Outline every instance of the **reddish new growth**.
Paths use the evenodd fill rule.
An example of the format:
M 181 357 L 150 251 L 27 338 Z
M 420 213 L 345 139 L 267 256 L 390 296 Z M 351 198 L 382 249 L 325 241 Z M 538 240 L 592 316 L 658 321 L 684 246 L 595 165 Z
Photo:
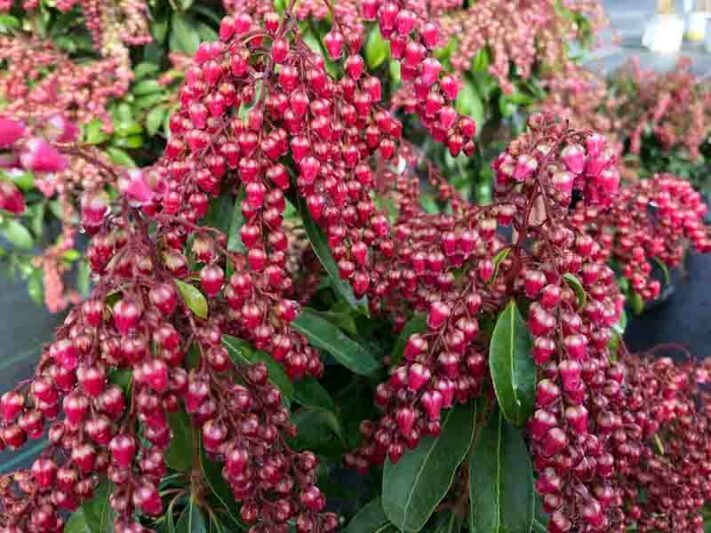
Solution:
M 125 69 L 130 72 L 129 46 L 142 45 L 151 42 L 148 17 L 148 4 L 140 0 L 56 0 L 56 8 L 62 12 L 67 12 L 79 5 L 87 28 L 91 34 L 95 49 L 107 58 L 112 58 Z M 23 0 L 21 7 L 27 11 L 35 11 L 39 5 L 39 0 Z M 13 0 L 0 0 L 0 11 L 9 11 L 13 4 Z
M 95 119 L 101 119 L 106 130 L 113 126 L 108 109 L 110 100 L 123 96 L 127 92 L 132 76 L 131 69 L 112 58 L 80 63 L 74 62 L 60 51 L 50 42 L 39 39 L 13 36 L 0 38 L 0 60 L 8 63 L 0 75 L 0 94 L 7 105 L 3 107 L 3 114 L 24 119 L 50 116 L 59 114 L 78 124 L 83 124 Z
M 683 150 L 692 161 L 699 158 L 699 150 L 709 133 L 711 121 L 711 92 L 708 83 L 695 77 L 691 70 L 691 62 L 682 59 L 674 70 L 661 74 L 641 69 L 638 61 L 633 61 L 609 80 L 604 80 L 589 72 L 574 66 L 561 73 L 553 75 L 546 83 L 550 94 L 543 107 L 560 116 L 568 118 L 577 127 L 591 127 L 606 135 L 611 142 L 633 154 L 640 154 L 646 135 L 650 135 L 667 152 L 677 148 Z

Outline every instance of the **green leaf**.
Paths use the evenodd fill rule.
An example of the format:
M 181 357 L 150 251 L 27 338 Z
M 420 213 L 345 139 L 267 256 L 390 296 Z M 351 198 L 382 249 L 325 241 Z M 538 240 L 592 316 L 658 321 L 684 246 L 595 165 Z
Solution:
M 28 293 L 34 302 L 38 305 L 42 305 L 44 296 L 43 280 L 42 269 L 35 269 L 32 273 L 28 280 L 27 289 L 28 287 Z
M 106 141 L 110 136 L 104 131 L 104 125 L 102 121 L 98 119 L 94 119 L 86 125 L 84 133 L 84 137 L 85 141 L 89 144 L 99 144 Z
M 241 239 L 241 229 L 244 222 L 244 216 L 242 212 L 241 205 L 245 195 L 244 190 L 241 189 L 235 200 L 232 212 L 232 216 L 229 228 L 227 247 L 228 251 L 237 251 L 242 252 L 246 251 Z
M 131 90 L 132 93 L 137 96 L 142 96 L 162 91 L 163 87 L 157 80 L 153 79 L 147 79 L 139 82 L 134 85 Z
M 382 508 L 381 498 L 377 497 L 364 506 L 351 520 L 345 528 L 344 533 L 371 533 L 376 532 L 389 525 L 389 522 Z
M 114 163 L 121 166 L 128 167 L 136 167 L 135 161 L 123 150 L 114 146 L 106 147 L 106 151 L 109 156 L 110 160 Z
M 288 440 L 291 447 L 300 451 L 309 450 L 315 453 L 332 458 L 339 458 L 345 451 L 345 444 L 342 438 L 340 424 L 335 414 L 328 411 L 301 409 L 292 416 L 291 420 L 296 426 L 298 431 L 295 437 Z
M 173 436 L 169 447 L 165 453 L 165 462 L 172 469 L 180 471 L 186 471 L 191 470 L 195 451 L 194 448 L 194 436 L 190 418 L 183 410 L 168 413 L 168 418 Z
M 568 284 L 573 289 L 576 294 L 578 301 L 578 309 L 581 309 L 585 306 L 587 298 L 585 290 L 580 280 L 574 274 L 566 273 L 562 276 Z
M 13 219 L 8 219 L 1 230 L 4 237 L 11 244 L 15 247 L 22 250 L 28 250 L 32 248 L 34 244 L 34 241 L 30 232 L 24 225 L 17 220 Z
M 160 130 L 166 115 L 169 113 L 165 107 L 155 107 L 150 111 L 146 117 L 146 130 L 149 136 L 153 136 Z
M 92 499 L 84 503 L 77 511 L 73 513 L 64 529 L 65 533 L 113 533 L 114 529 L 113 525 L 114 515 L 109 502 L 110 489 L 108 480 L 103 479 L 97 487 L 95 491 Z
M 234 209 L 231 195 L 227 194 L 222 194 L 211 201 L 209 209 L 207 214 L 201 222 L 201 225 L 209 226 L 218 229 L 224 234 L 228 231 Z
M 371 354 L 367 349 L 349 337 L 338 328 L 306 307 L 292 324 L 295 329 L 307 337 L 311 345 L 328 352 L 339 362 L 354 373 L 362 375 L 370 375 L 380 368 L 381 364 Z
M 192 498 L 191 498 L 188 504 L 183 511 L 175 526 L 175 533 L 206 533 L 207 531 L 206 525 L 199 508 Z
M 191 284 L 182 281 L 178 279 L 174 279 L 176 285 L 185 303 L 194 314 L 200 318 L 205 319 L 208 315 L 208 303 L 201 291 Z
M 87 525 L 85 516 L 82 508 L 80 508 L 73 513 L 72 513 L 63 530 L 66 533 L 91 533 Z
M 394 366 L 398 364 L 402 358 L 407 341 L 414 334 L 427 330 L 426 316 L 422 314 L 418 314 L 412 318 L 405 324 L 396 341 L 391 354 L 390 365 Z
M 282 366 L 278 363 L 268 354 L 262 351 L 256 350 L 247 342 L 241 339 L 227 335 L 223 335 L 223 343 L 234 362 L 241 365 L 246 364 L 253 364 L 261 362 L 266 365 L 269 373 L 269 379 L 282 393 L 289 400 L 293 399 L 295 393 L 294 386 L 286 374 Z
M 671 284 L 671 275 L 668 266 L 662 261 L 658 258 L 654 257 L 654 261 L 661 271 L 664 279 L 664 284 L 667 285 Z
M 423 527 L 436 507 L 448 492 L 459 464 L 465 457 L 473 438 L 477 408 L 474 401 L 464 405 L 458 405 L 444 414 L 441 424 L 441 435 L 437 438 L 425 437 L 414 450 L 407 451 L 395 466 L 389 460 L 384 465 L 382 491 L 382 504 L 384 512 L 391 522 L 403 532 L 417 532 Z
M 365 46 L 365 57 L 368 68 L 372 70 L 380 66 L 389 56 L 389 44 L 383 39 L 377 26 L 374 26 L 369 33 Z
M 340 278 L 337 265 L 331 253 L 326 236 L 313 220 L 310 214 L 303 198 L 299 195 L 298 202 L 298 209 L 302 219 L 304 227 L 315 254 L 319 259 L 324 268 L 330 277 L 334 287 L 339 294 L 354 308 L 358 306 L 359 302 L 355 297 L 351 287 L 348 282 Z
M 200 37 L 197 30 L 195 22 L 192 18 L 180 12 L 177 11 L 172 13 L 172 27 L 170 35 L 169 44 L 170 49 L 174 51 L 179 51 L 187 54 L 191 56 L 195 53 L 200 43 Z
M 535 494 L 533 482 L 533 471 L 528 451 L 520 431 L 508 424 L 498 409 L 491 416 L 488 423 L 481 431 L 469 460 L 470 522 L 470 530 L 474 533 L 527 533 L 531 530 L 535 507 Z
M 504 415 L 514 425 L 521 426 L 528 420 L 533 409 L 535 392 L 536 368 L 530 356 L 532 343 L 527 326 L 516 305 L 515 301 L 511 300 L 507 306 L 500 314 L 496 322 L 492 336 L 489 353 L 489 364 L 493 383 L 496 395 Z
M 12 175 L 11 178 L 14 183 L 23 191 L 28 191 L 34 188 L 34 175 L 30 172 L 19 172 Z M 43 205 L 42 203 L 37 205 Z
M 193 4 L 194 0 L 174 0 L 177 7 L 182 10 L 184 11 L 190 9 L 190 8 Z
M 306 377 L 300 380 L 293 385 L 294 389 L 293 399 L 301 405 L 308 408 L 335 412 L 336 407 L 328 391 L 314 378 Z
M 143 143 L 143 139 L 142 135 L 133 135 L 125 137 L 115 137 L 112 142 L 115 146 L 120 148 L 135 149 L 142 147 Z
M 82 298 L 86 299 L 88 296 L 91 289 L 91 270 L 88 261 L 82 260 L 78 263 L 77 272 L 77 289 L 82 297 Z
M 198 21 L 196 24 L 196 30 L 202 42 L 210 42 L 218 40 L 218 35 L 216 31 L 212 27 L 207 24 L 203 22 Z
M 511 247 L 505 247 L 498 252 L 494 257 L 492 262 L 494 267 L 494 271 L 491 279 L 489 283 L 493 284 L 497 278 L 501 263 L 504 261 L 511 251 Z
M 631 291 L 629 296 L 630 304 L 635 315 L 640 315 L 644 309 L 645 305 L 644 300 L 640 294 L 635 291 Z
M 145 61 L 136 65 L 133 69 L 133 73 L 136 80 L 140 80 L 148 76 L 152 75 L 157 74 L 160 70 L 159 66 L 154 63 Z
M 455 104 L 455 109 L 464 115 L 471 117 L 477 124 L 481 124 L 483 121 L 485 111 L 484 106 L 480 97 L 472 83 L 466 79 L 457 97 Z
M 234 526 L 237 526 L 241 530 L 245 529 L 243 524 L 237 513 L 233 495 L 231 490 L 228 484 L 222 476 L 222 466 L 219 464 L 210 460 L 205 453 L 200 443 L 200 456 L 201 466 L 203 473 L 203 479 L 210 489 L 211 496 L 217 499 L 223 507 L 224 511 Z

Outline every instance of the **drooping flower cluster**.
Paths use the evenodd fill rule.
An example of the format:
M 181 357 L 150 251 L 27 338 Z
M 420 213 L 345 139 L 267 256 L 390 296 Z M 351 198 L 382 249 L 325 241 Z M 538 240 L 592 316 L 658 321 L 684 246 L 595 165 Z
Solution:
M 505 92 L 512 88 L 510 70 L 514 65 L 516 74 L 525 79 L 529 78 L 535 68 L 558 70 L 570 63 L 567 47 L 571 41 L 583 42 L 586 38 L 585 29 L 580 23 L 581 18 L 587 20 L 594 34 L 607 23 L 602 3 L 596 0 L 586 0 L 560 3 L 554 0 L 545 0 L 530 2 L 514 2 L 503 0 L 484 0 L 470 3 L 469 7 L 462 8 L 460 2 L 456 9 L 442 9 L 438 15 L 442 28 L 445 43 L 451 39 L 455 43 L 451 61 L 455 71 L 467 71 L 471 66 L 471 62 L 478 52 L 485 49 L 491 53 L 490 72 L 499 82 Z
M 617 430 L 610 435 L 619 451 L 632 447 L 641 433 L 644 444 L 627 460 L 618 460 L 615 466 L 621 477 L 619 489 L 615 495 L 623 500 L 627 511 L 625 518 L 626 524 L 641 530 L 700 532 L 704 530 L 703 507 L 711 496 L 711 439 L 709 435 L 709 363 L 673 362 L 670 358 L 642 357 L 625 357 L 625 372 L 626 398 L 616 406 L 619 418 L 629 437 L 626 441 Z
M 488 322 L 513 299 L 524 300 L 538 376 L 535 413 L 528 424 L 531 450 L 551 531 L 613 531 L 638 519 L 628 505 L 638 485 L 654 486 L 652 476 L 692 472 L 680 464 L 656 466 L 642 451 L 657 429 L 627 420 L 626 401 L 636 405 L 636 381 L 626 381 L 626 363 L 611 363 L 610 342 L 624 304 L 606 248 L 591 235 L 597 229 L 570 216 L 570 204 L 577 198 L 601 214 L 617 208 L 619 179 L 615 152 L 598 133 L 575 129 L 544 114 L 529 118 L 530 131 L 515 141 L 495 162 L 496 198 L 490 206 L 468 206 L 433 168 L 426 168 L 428 183 L 452 212 L 426 215 L 420 206 L 420 155 L 403 139 L 402 125 L 382 101 L 380 81 L 365 72 L 360 34 L 345 32 L 337 17 L 323 42 L 329 58 L 344 68 L 340 80 L 327 74 L 324 59 L 307 46 L 289 9 L 281 17 L 261 3 L 240 3 L 220 25 L 218 42 L 202 44 L 186 72 L 164 157 L 152 168 L 111 173 L 120 197 L 114 206 L 98 191 L 86 194 L 80 205 L 83 228 L 93 237 L 87 256 L 97 282 L 90 298 L 71 312 L 44 353 L 33 379 L 0 397 L 0 443 L 13 448 L 49 429 L 50 445 L 31 468 L 0 478 L 0 525 L 10 530 L 58 530 L 64 512 L 91 496 L 100 475 L 114 483 L 110 499 L 119 533 L 143 531 L 135 516 L 163 513 L 159 487 L 172 434 L 167 414 L 182 407 L 190 415 L 207 455 L 223 464 L 222 472 L 252 533 L 285 532 L 293 522 L 299 532 L 336 530 L 337 517 L 323 512 L 326 500 L 315 484 L 315 455 L 291 450 L 284 439 L 296 431 L 264 365 L 234 363 L 230 334 L 246 340 L 275 359 L 292 379 L 324 372 L 319 355 L 292 326 L 304 294 L 310 294 L 314 283 L 297 284 L 289 261 L 290 239 L 284 219 L 288 201 L 322 229 L 341 278 L 348 281 L 357 297 L 366 296 L 372 314 L 391 315 L 399 328 L 411 312 L 425 314 L 424 325 L 390 361 L 390 377 L 377 387 L 375 402 L 385 411 L 379 420 L 362 424 L 363 446 L 345 458 L 356 469 L 398 458 L 425 435 L 438 435 L 442 410 L 477 397 L 488 387 Z M 415 96 L 406 110 L 415 112 L 431 134 L 455 155 L 473 151 L 474 122 L 453 110 L 458 84 L 431 55 L 440 31 L 407 2 L 364 1 L 360 3 L 364 20 L 376 21 Z M 240 199 L 241 231 L 229 237 L 203 222 L 212 201 L 221 194 Z M 689 448 L 697 465 L 707 465 L 699 443 L 683 434 L 668 441 L 679 458 Z M 706 487 L 685 492 L 684 516 L 672 516 L 673 524 L 688 524 Z M 671 513 L 660 492 L 644 503 L 656 527 Z M 693 196 L 669 183 L 654 198 L 682 202 Z M 663 385 L 646 393 L 669 400 L 677 380 L 671 373 Z M 54 153 L 88 157 L 78 147 L 43 142 Z M 662 234 L 674 240 L 679 234 L 676 212 L 661 210 L 674 227 Z M 13 152 L 28 150 L 19 132 L 5 144 Z M 680 223 L 688 235 L 705 243 L 701 228 L 687 227 L 691 214 Z M 634 483 L 627 469 L 644 457 L 646 468 Z M 375 198 L 390 199 L 397 213 L 392 222 Z M 131 386 L 122 387 L 116 375 L 130 370 Z M 675 259 L 674 251 L 659 255 L 662 261 Z M 657 409 L 670 422 L 666 404 Z
M 224 463 L 224 475 L 241 507 L 241 517 L 255 531 L 287 531 L 287 521 L 295 520 L 299 531 L 333 531 L 338 523 L 333 515 L 321 514 L 326 500 L 314 484 L 316 461 L 314 454 L 292 452 L 283 439 L 295 433 L 279 391 L 269 381 L 265 365 L 235 365 L 223 343 L 223 333 L 230 330 L 222 302 L 214 301 L 208 314 L 195 316 L 179 296 L 179 283 L 189 284 L 188 260 L 205 263 L 200 276 L 201 289 L 212 299 L 223 285 L 217 276 L 227 261 L 238 261 L 221 247 L 222 238 L 211 228 L 193 228 L 193 247 L 187 251 L 171 220 L 149 235 L 146 215 L 136 207 L 141 206 L 150 213 L 153 191 L 141 171 L 130 171 L 114 178 L 123 199 L 113 211 L 103 199 L 90 196 L 82 206 L 83 228 L 94 236 L 87 255 L 98 281 L 90 299 L 73 309 L 43 354 L 33 379 L 0 396 L 0 446 L 17 448 L 29 438 L 40 438 L 48 426 L 50 443 L 30 469 L 15 473 L 0 480 L 0 524 L 8 529 L 53 531 L 62 528 L 62 509 L 72 510 L 93 494 L 99 474 L 105 474 L 114 485 L 110 499 L 117 532 L 143 531 L 135 521 L 134 511 L 153 517 L 163 511 L 158 485 L 166 471 L 165 451 L 173 438 L 167 415 L 183 405 L 201 432 L 204 452 Z M 45 151 L 30 151 L 20 134 L 21 124 L 15 123 L 17 131 L 14 141 L 5 135 L 6 145 L 35 171 L 51 171 L 67 164 L 59 149 L 46 140 L 36 141 Z M 132 383 L 126 391 L 111 380 L 119 369 L 131 369 Z M 293 317 L 295 306 L 283 301 L 281 313 Z M 242 297 L 251 292 L 251 287 L 240 285 Z M 188 353 L 195 354 L 196 360 L 187 363 Z M 64 419 L 53 423 L 61 411 Z
M 602 245 L 607 255 L 619 265 L 622 276 L 629 280 L 631 289 L 647 300 L 654 299 L 660 294 L 661 282 L 651 277 L 655 261 L 669 267 L 678 267 L 690 247 L 704 254 L 711 251 L 711 242 L 708 230 L 703 223 L 708 208 L 703 198 L 687 181 L 668 175 L 658 175 L 653 178 L 633 183 L 622 189 L 611 208 L 602 210 L 595 207 L 579 205 L 572 217 L 572 221 Z
M 645 136 L 650 135 L 666 153 L 676 148 L 683 150 L 691 161 L 698 160 L 700 148 L 711 132 L 711 117 L 710 113 L 711 91 L 707 83 L 699 79 L 692 73 L 690 60 L 681 60 L 675 69 L 666 73 L 643 70 L 635 59 L 606 81 L 583 69 L 575 68 L 551 77 L 547 82 L 549 96 L 543 107 L 570 120 L 576 127 L 591 127 L 603 134 L 620 148 L 639 155 L 645 142 Z
M 385 409 L 385 416 L 376 423 L 362 427 L 368 443 L 346 461 L 362 469 L 370 462 L 380 462 L 388 455 L 396 461 L 406 446 L 413 447 L 422 435 L 437 435 L 440 410 L 480 394 L 487 371 L 487 337 L 479 335 L 479 320 L 502 309 L 509 297 L 516 294 L 541 300 L 530 307 L 529 326 L 535 337 L 535 360 L 543 367 L 555 352 L 566 358 L 568 349 L 581 358 L 589 342 L 605 346 L 610 337 L 610 327 L 618 320 L 621 301 L 612 271 L 607 267 L 591 237 L 576 231 L 566 219 L 573 189 L 581 191 L 591 205 L 610 200 L 617 190 L 613 163 L 600 136 L 573 132 L 541 115 L 531 119 L 532 132 L 515 142 L 496 162 L 500 201 L 489 207 L 473 207 L 448 215 L 424 216 L 407 209 L 392 231 L 399 247 L 374 270 L 383 270 L 383 280 L 368 297 L 375 302 L 385 301 L 427 312 L 427 332 L 414 334 L 408 341 L 401 361 L 395 361 L 389 381 L 379 386 L 375 401 Z M 579 313 L 572 289 L 564 279 L 564 274 L 576 276 L 599 295 Z M 579 399 L 584 392 L 579 381 L 570 381 L 571 393 Z M 513 225 L 515 237 L 506 239 L 498 229 Z M 533 212 L 543 204 L 544 219 Z M 563 339 L 551 335 L 563 329 Z M 568 360 L 563 366 L 579 364 Z
M 62 12 L 67 12 L 79 5 L 86 26 L 91 34 L 95 48 L 106 58 L 112 58 L 125 68 L 130 68 L 130 59 L 128 55 L 128 47 L 145 44 L 151 41 L 151 37 L 148 25 L 148 8 L 147 3 L 139 0 L 58 0 L 55 7 Z M 23 0 L 22 9 L 28 11 L 34 11 L 39 5 L 39 0 Z M 13 0 L 3 0 L 0 4 L 0 11 L 7 11 L 13 6 Z
M 6 103 L 2 109 L 3 114 L 19 118 L 44 118 L 58 113 L 77 124 L 84 124 L 96 118 L 101 119 L 106 129 L 110 129 L 112 124 L 108 109 L 109 102 L 124 95 L 128 90 L 132 75 L 130 69 L 113 58 L 109 58 L 91 62 L 75 62 L 55 47 L 51 42 L 34 37 L 0 37 L 0 60 L 7 63 L 0 76 L 0 94 Z

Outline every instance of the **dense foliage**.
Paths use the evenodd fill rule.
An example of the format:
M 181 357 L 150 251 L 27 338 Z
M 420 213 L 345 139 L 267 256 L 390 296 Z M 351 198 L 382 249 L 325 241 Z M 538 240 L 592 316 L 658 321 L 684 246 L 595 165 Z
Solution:
M 708 363 L 629 353 L 622 339 L 627 308 L 658 298 L 661 285 L 654 268 L 676 268 L 690 251 L 711 251 L 704 199 L 688 181 L 660 170 L 644 180 L 626 178 L 618 141 L 595 131 L 592 124 L 562 119 L 555 106 L 574 107 L 559 80 L 577 68 L 563 43 L 602 21 L 597 2 L 540 2 L 514 10 L 497 0 L 473 3 L 400 1 L 228 1 L 215 29 L 209 24 L 221 10 L 184 0 L 170 5 L 127 2 L 72 2 L 53 7 L 31 2 L 11 7 L 5 25 L 35 20 L 43 34 L 30 37 L 13 31 L 2 51 L 5 106 L 0 123 L 2 225 L 9 244 L 32 250 L 46 223 L 44 208 L 58 202 L 62 236 L 41 254 L 46 302 L 53 310 L 74 303 L 42 354 L 32 377 L 0 395 L 0 448 L 20 448 L 29 439 L 48 439 L 31 465 L 0 477 L 0 527 L 3 532 L 100 531 L 407 531 L 703 531 L 704 506 L 711 495 Z M 523 94 L 523 87 L 559 87 L 492 159 L 490 203 L 473 203 L 455 174 L 482 167 L 492 146 L 477 147 L 477 119 L 491 126 L 494 116 L 472 113 L 472 91 L 483 79 L 491 86 L 479 104 Z M 67 20 L 84 22 L 98 53 L 63 49 L 56 34 Z M 86 264 L 85 296 L 61 292 L 61 276 L 74 262 Z M 669 102 L 653 115 L 659 133 L 678 124 Z M 702 141 L 687 131 L 686 148 Z M 149 14 L 154 42 L 146 45 Z M 650 119 L 631 114 L 629 125 Z

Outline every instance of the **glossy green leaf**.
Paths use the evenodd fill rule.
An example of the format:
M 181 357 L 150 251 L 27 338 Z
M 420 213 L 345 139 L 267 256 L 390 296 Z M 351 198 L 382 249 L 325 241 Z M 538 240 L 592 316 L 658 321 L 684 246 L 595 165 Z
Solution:
M 146 131 L 149 136 L 154 136 L 161 128 L 164 120 L 169 111 L 164 107 L 155 107 L 150 111 L 146 117 Z
M 671 284 L 671 275 L 668 266 L 662 261 L 658 258 L 653 258 L 656 265 L 662 273 L 664 280 L 664 284 L 667 285 Z
M 396 341 L 392 351 L 390 361 L 391 366 L 398 364 L 402 358 L 407 341 L 413 334 L 425 331 L 427 329 L 426 316 L 422 314 L 418 314 L 409 320 L 402 329 Z
M 455 104 L 455 109 L 464 115 L 471 117 L 477 124 L 482 124 L 485 110 L 482 101 L 473 84 L 467 80 L 463 85 L 457 97 Z
M 382 504 L 385 514 L 394 525 L 404 532 L 416 532 L 421 530 L 437 506 L 448 492 L 454 478 L 457 468 L 466 455 L 473 437 L 477 410 L 475 401 L 464 405 L 458 405 L 445 413 L 441 423 L 441 435 L 437 438 L 425 437 L 415 449 L 407 451 L 395 466 L 388 460 L 383 467 Z
M 532 465 L 521 431 L 513 427 L 505 420 L 501 412 L 497 410 L 492 414 L 488 423 L 480 432 L 469 460 L 470 511 L 469 515 L 470 529 L 473 533 L 530 533 L 535 515 L 535 496 Z
M 114 529 L 113 525 L 114 515 L 109 502 L 109 497 L 110 489 L 108 480 L 103 480 L 96 489 L 93 498 L 84 504 L 76 511 L 70 517 L 64 529 L 64 533 L 113 533 Z
M 492 380 L 496 395 L 504 415 L 510 422 L 517 426 L 522 426 L 529 418 L 533 409 L 535 392 L 536 369 L 530 354 L 532 343 L 527 326 L 516 305 L 515 301 L 511 300 L 505 309 L 500 313 L 493 331 L 489 352 L 489 363 Z
M 147 79 L 139 82 L 134 85 L 131 90 L 132 93 L 137 96 L 142 96 L 163 91 L 163 86 L 157 80 L 153 79 Z
M 373 357 L 370 351 L 352 339 L 331 323 L 306 308 L 300 314 L 292 324 L 293 328 L 306 336 L 312 346 L 327 351 L 341 364 L 356 374 L 365 375 L 370 375 L 381 367 L 381 363 Z
M 34 188 L 34 177 L 33 173 L 29 172 L 18 172 L 10 177 L 15 184 L 23 191 L 28 191 Z M 2 175 L 6 175 L 4 171 Z M 42 203 L 37 205 L 43 205 Z
M 372 533 L 380 531 L 390 524 L 382 508 L 381 498 L 377 497 L 364 506 L 350 521 L 344 530 L 344 533 Z
M 195 451 L 194 435 L 190 418 L 183 410 L 174 412 L 168 414 L 168 419 L 173 436 L 170 445 L 165 454 L 165 462 L 172 469 L 180 471 L 187 471 L 192 468 Z
M 293 399 L 301 405 L 308 408 L 335 412 L 336 407 L 329 393 L 316 379 L 309 377 L 305 377 L 294 383 L 294 394 Z
M 112 142 L 116 147 L 130 149 L 136 149 L 142 147 L 143 143 L 143 139 L 142 135 L 130 135 L 132 136 L 114 138 Z
M 501 263 L 507 258 L 511 250 L 511 247 L 506 247 L 497 252 L 492 261 L 494 267 L 494 271 L 490 282 L 488 283 L 492 284 L 496 281 L 500 267 Z
M 200 444 L 200 461 L 203 474 L 203 479 L 210 490 L 210 496 L 216 499 L 220 504 L 226 516 L 225 519 L 230 522 L 230 526 L 235 527 L 240 531 L 245 529 L 235 505 L 234 498 L 231 489 L 228 484 L 222 476 L 222 465 L 209 459 Z
M 309 450 L 320 455 L 338 459 L 346 450 L 339 421 L 334 413 L 328 411 L 301 409 L 292 416 L 291 420 L 296 426 L 298 431 L 294 438 L 289 439 L 290 446 L 299 451 Z
M 171 22 L 172 26 L 169 41 L 169 45 L 171 50 L 185 53 L 191 56 L 195 53 L 200 43 L 200 38 L 194 20 L 183 13 L 177 11 L 172 14 Z
M 135 161 L 123 150 L 114 146 L 106 147 L 106 152 L 112 162 L 120 166 L 129 167 L 136 167 Z
M 389 44 L 383 39 L 377 26 L 374 26 L 368 35 L 364 50 L 366 62 L 369 69 L 374 69 L 380 66 L 389 56 Z
M 103 130 L 104 126 L 102 121 L 98 119 L 94 119 L 87 123 L 84 129 L 84 137 L 85 141 L 89 144 L 99 144 L 107 140 L 110 136 Z
M 174 279 L 175 283 L 187 307 L 197 316 L 204 319 L 208 317 L 208 304 L 206 299 L 202 292 L 194 286 L 179 279 Z
M 587 300 L 586 292 L 579 278 L 573 274 L 569 273 L 564 273 L 563 277 L 568 284 L 573 290 L 576 294 L 578 302 L 578 309 L 582 309 L 585 305 Z
M 42 305 L 44 297 L 43 274 L 41 269 L 35 269 L 27 280 L 27 287 L 28 293 L 33 301 L 38 305 Z
M 244 198 L 244 191 L 241 189 L 234 203 L 231 221 L 229 227 L 227 247 L 228 251 L 235 251 L 244 252 L 246 249 L 241 240 L 241 231 L 244 221 L 244 216 L 242 213 L 241 205 Z
M 91 533 L 86 523 L 86 519 L 84 515 L 83 509 L 79 508 L 70 517 L 63 529 L 64 533 Z
M 644 299 L 642 297 L 639 293 L 635 291 L 631 291 L 629 298 L 629 302 L 633 312 L 636 315 L 640 315 L 644 309 L 645 305 Z
M 327 239 L 323 232 L 316 224 L 313 220 L 310 214 L 303 198 L 299 196 L 298 201 L 298 209 L 302 219 L 304 227 L 314 252 L 331 279 L 333 286 L 340 295 L 353 307 L 357 307 L 359 302 L 355 297 L 351 287 L 348 282 L 340 278 L 337 265 L 331 253 Z
M 175 533 L 206 533 L 207 530 L 205 521 L 199 508 L 195 502 L 191 499 L 183 511 L 175 526 Z
M 175 1 L 175 5 L 180 9 L 184 11 L 190 9 L 193 4 L 194 0 L 173 0 Z
M 268 354 L 262 351 L 256 350 L 247 342 L 241 339 L 227 335 L 223 335 L 223 344 L 227 349 L 233 361 L 239 364 L 253 364 L 261 362 L 265 364 L 269 372 L 269 379 L 282 393 L 287 398 L 291 400 L 294 396 L 294 386 L 286 374 L 282 366 L 278 363 Z
M 24 225 L 17 220 L 13 219 L 8 219 L 3 226 L 1 231 L 4 238 L 14 247 L 23 250 L 28 250 L 32 248 L 34 244 L 34 241 L 30 232 Z
M 144 78 L 159 73 L 160 69 L 158 65 L 152 62 L 145 61 L 137 64 L 133 69 L 133 73 L 136 80 L 140 80 Z

